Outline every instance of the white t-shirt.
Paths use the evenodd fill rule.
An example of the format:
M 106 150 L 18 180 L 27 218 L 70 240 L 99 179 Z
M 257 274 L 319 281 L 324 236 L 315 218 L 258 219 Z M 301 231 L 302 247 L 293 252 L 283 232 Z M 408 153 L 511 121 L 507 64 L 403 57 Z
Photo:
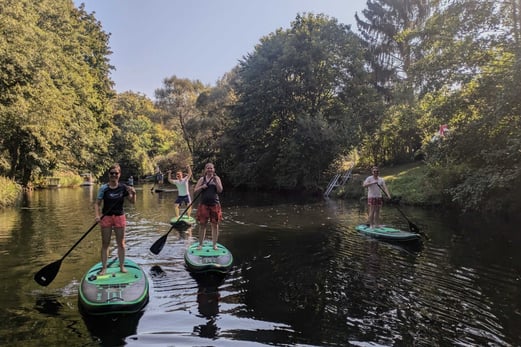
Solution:
M 382 196 L 382 190 L 376 184 L 372 184 L 368 186 L 367 185 L 368 191 L 368 198 L 381 198 Z M 378 181 L 378 183 L 383 190 L 385 186 L 385 181 L 380 177 L 377 178 L 377 180 L 371 175 L 365 179 L 363 184 L 374 183 L 372 182 Z
M 187 177 L 181 180 L 174 180 L 172 181 L 176 186 L 178 190 L 178 195 L 181 196 L 187 196 L 188 194 L 189 187 L 188 184 L 188 175 Z

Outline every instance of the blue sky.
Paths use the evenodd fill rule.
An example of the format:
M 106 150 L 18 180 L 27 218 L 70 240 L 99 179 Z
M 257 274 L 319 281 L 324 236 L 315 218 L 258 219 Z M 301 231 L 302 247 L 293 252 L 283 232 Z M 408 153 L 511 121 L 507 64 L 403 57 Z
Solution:
M 155 89 L 162 87 L 163 80 L 174 75 L 192 80 L 199 80 L 205 84 L 214 85 L 217 80 L 230 70 L 259 43 L 260 39 L 279 28 L 288 28 L 298 13 L 321 13 L 335 18 L 341 23 L 350 24 L 353 31 L 357 31 L 354 16 L 356 11 L 360 14 L 365 7 L 367 0 L 110 0 L 73 0 L 76 5 L 84 3 L 88 12 L 95 12 L 95 16 L 102 24 L 104 31 L 111 34 L 110 46 L 113 53 L 110 57 L 111 63 L 117 69 L 110 74 L 117 92 L 131 91 L 142 93 L 153 99 Z

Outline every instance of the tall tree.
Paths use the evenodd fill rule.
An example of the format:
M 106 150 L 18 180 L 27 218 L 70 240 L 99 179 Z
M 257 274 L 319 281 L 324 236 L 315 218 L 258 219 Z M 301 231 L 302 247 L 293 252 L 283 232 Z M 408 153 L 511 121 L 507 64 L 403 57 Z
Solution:
M 163 111 L 162 116 L 161 123 L 168 129 L 181 132 L 187 149 L 191 155 L 193 152 L 193 134 L 189 133 L 186 125 L 189 120 L 198 116 L 198 112 L 196 106 L 196 102 L 199 95 L 208 88 L 201 82 L 197 80 L 193 81 L 172 76 L 163 80 L 163 87 L 155 91 L 156 97 L 156 106 Z
M 422 27 L 434 3 L 439 1 L 427 0 L 367 0 L 367 8 L 362 11 L 365 20 L 356 14 L 355 16 L 360 33 L 367 47 L 367 59 L 372 69 L 375 84 L 383 91 L 394 88 L 397 81 L 407 81 L 409 69 L 417 58 L 418 51 L 413 49 L 419 40 L 416 35 L 418 28 Z M 409 85 L 407 89 L 411 90 Z
M 3 135 L 0 141 L 0 148 L 8 156 L 10 164 L 9 176 L 19 179 L 25 186 L 33 176 L 52 174 L 53 170 L 62 167 L 84 169 L 89 165 L 101 162 L 103 152 L 98 148 L 106 148 L 108 125 L 108 99 L 112 92 L 108 72 L 110 68 L 107 57 L 110 52 L 108 48 L 108 35 L 104 34 L 98 22 L 91 16 L 75 8 L 70 0 L 49 1 L 45 0 L 36 2 L 25 0 L 15 1 L 7 0 L 0 3 L 0 24 L 4 34 L 0 39 L 0 63 L 2 72 L 0 76 L 0 129 Z M 92 158 L 94 163 L 86 161 Z
M 521 208 L 518 197 L 521 192 L 516 183 L 521 177 L 521 116 L 521 101 L 518 85 L 520 74 L 516 22 L 511 14 L 518 12 L 511 6 L 515 5 L 519 8 L 519 3 L 507 1 L 489 2 L 467 0 L 454 2 L 440 9 L 438 13 L 427 25 L 423 43 L 424 51 L 430 53 L 414 67 L 419 72 L 424 71 L 426 92 L 422 99 L 423 116 L 421 121 L 426 130 L 426 149 L 429 161 L 437 179 L 453 201 L 467 209 L 512 211 Z M 450 135 L 437 141 L 428 141 L 439 124 L 449 124 Z
M 168 151 L 173 147 L 172 140 L 160 137 L 161 129 L 161 125 L 155 124 L 151 121 L 159 112 L 155 107 L 152 101 L 143 95 L 129 92 L 125 92 L 116 96 L 113 100 L 113 119 L 114 129 L 109 152 L 112 159 L 120 164 L 128 175 L 141 176 L 154 171 L 154 164 L 151 159 L 157 155 Z
M 253 52 L 240 62 L 238 73 L 234 86 L 238 99 L 232 113 L 233 126 L 228 133 L 226 152 L 227 160 L 234 163 L 231 178 L 234 184 L 252 187 L 294 189 L 302 188 L 317 189 L 323 172 L 337 156 L 349 150 L 358 141 L 364 118 L 371 114 L 373 110 L 367 109 L 375 98 L 366 78 L 363 59 L 363 50 L 358 39 L 347 26 L 339 24 L 336 20 L 323 15 L 298 15 L 289 30 L 279 30 L 262 39 Z

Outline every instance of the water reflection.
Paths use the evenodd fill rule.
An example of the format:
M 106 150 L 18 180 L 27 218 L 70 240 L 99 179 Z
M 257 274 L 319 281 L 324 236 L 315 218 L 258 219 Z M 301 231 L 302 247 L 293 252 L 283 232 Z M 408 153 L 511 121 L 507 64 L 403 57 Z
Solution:
M 137 330 L 138 323 L 144 313 L 143 311 L 139 313 L 115 315 L 93 316 L 83 315 L 82 318 L 88 329 L 93 340 L 99 344 L 99 346 L 122 346 L 126 344 L 126 338 L 135 334 Z
M 35 305 L 35 309 L 41 313 L 47 315 L 56 316 L 60 313 L 58 312 L 63 308 L 63 304 L 59 302 L 60 296 L 56 294 L 42 294 L 37 296 Z
M 219 312 L 219 302 L 220 296 L 219 291 L 219 287 L 224 281 L 226 274 L 210 273 L 202 273 L 196 274 L 192 273 L 191 275 L 196 281 L 198 286 L 197 291 L 197 295 L 198 313 L 207 319 L 207 324 L 196 326 L 193 331 L 201 337 L 213 339 L 219 335 L 219 330 L 217 326 L 217 320 Z
M 93 223 L 92 192 L 87 188 L 32 192 L 21 207 L 0 212 L 0 283 L 0 339 L 2 346 L 88 346 L 92 345 L 161 346 L 288 346 L 411 345 L 420 346 L 475 345 L 506 346 L 521 345 L 521 267 L 519 222 L 498 220 L 488 221 L 475 217 L 468 219 L 435 211 L 403 207 L 403 211 L 430 237 L 420 250 L 412 250 L 365 237 L 353 229 L 366 218 L 356 202 L 327 200 L 295 201 L 270 195 L 235 195 L 228 193 L 223 197 L 223 220 L 219 241 L 234 254 L 234 266 L 224 281 L 204 282 L 191 276 L 185 269 L 183 257 L 187 245 L 194 241 L 193 235 L 171 233 L 163 250 L 156 256 L 149 251 L 150 246 L 169 229 L 175 194 L 151 194 L 149 187 L 143 187 L 136 204 L 128 208 L 127 254 L 143 268 L 151 280 L 150 302 L 142 314 L 127 321 L 107 321 L 104 325 L 84 320 L 77 309 L 77 291 L 80 278 L 92 264 L 99 261 L 100 230 L 93 230 L 64 261 L 58 275 L 51 285 L 42 289 L 31 277 L 39 268 L 61 257 Z M 381 211 L 386 224 L 407 228 L 407 222 L 393 207 Z

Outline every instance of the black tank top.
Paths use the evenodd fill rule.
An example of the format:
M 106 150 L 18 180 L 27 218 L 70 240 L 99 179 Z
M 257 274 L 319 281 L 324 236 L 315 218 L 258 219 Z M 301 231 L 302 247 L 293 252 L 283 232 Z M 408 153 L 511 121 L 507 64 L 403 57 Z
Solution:
M 209 182 L 206 181 L 206 176 L 204 176 L 203 180 L 203 184 L 206 184 L 208 187 L 202 191 L 201 196 L 202 194 L 201 201 L 202 204 L 211 206 L 219 204 L 219 197 L 217 191 L 217 187 L 214 180 L 212 179 L 211 178 Z

